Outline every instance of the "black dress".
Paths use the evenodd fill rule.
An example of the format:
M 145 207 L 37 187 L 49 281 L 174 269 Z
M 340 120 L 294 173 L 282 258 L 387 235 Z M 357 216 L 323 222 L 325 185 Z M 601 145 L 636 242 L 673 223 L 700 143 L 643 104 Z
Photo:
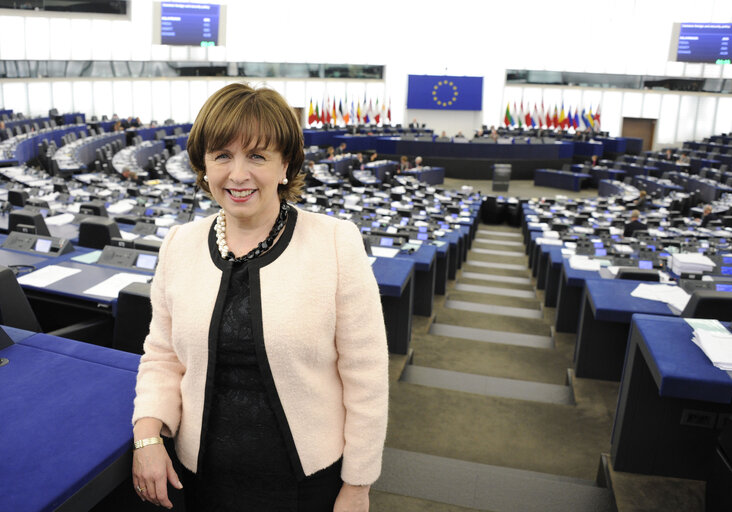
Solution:
M 340 476 L 340 461 L 299 482 L 289 457 L 288 449 L 264 382 L 256 353 L 252 330 L 249 277 L 250 262 L 220 262 L 232 266 L 225 299 L 221 314 L 219 334 L 216 346 L 213 386 L 207 418 L 204 422 L 198 472 L 184 471 L 184 487 L 187 511 L 293 511 L 331 512 L 342 483 Z M 213 258 L 222 258 L 217 254 L 212 254 Z

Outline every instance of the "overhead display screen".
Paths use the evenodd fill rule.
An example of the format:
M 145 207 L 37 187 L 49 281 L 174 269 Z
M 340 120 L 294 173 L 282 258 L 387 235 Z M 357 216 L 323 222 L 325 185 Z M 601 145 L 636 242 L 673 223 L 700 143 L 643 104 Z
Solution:
M 159 2 L 155 13 L 156 23 L 154 38 L 154 42 L 158 44 L 210 47 L 223 45 L 220 27 L 224 17 L 222 7 L 217 4 L 170 2 Z
M 730 39 L 732 39 L 732 24 L 694 23 L 676 23 L 673 30 L 670 59 L 675 61 L 701 63 L 726 64 L 732 63 L 730 55 Z

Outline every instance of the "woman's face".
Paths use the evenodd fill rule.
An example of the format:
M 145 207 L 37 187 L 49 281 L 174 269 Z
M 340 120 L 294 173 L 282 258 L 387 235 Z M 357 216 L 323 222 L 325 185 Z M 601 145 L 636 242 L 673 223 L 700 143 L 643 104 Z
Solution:
M 282 153 L 270 149 L 250 147 L 246 148 L 242 147 L 241 139 L 237 137 L 223 148 L 206 153 L 205 158 L 206 173 L 211 194 L 227 215 L 248 223 L 271 222 L 279 209 L 279 199 L 277 191 L 278 184 L 286 177 L 287 163 L 282 161 Z

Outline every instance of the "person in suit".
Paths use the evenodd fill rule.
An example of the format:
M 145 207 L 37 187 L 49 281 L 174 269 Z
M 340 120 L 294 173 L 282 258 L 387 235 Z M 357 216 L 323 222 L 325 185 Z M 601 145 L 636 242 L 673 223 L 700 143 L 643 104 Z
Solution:
M 718 216 L 714 213 L 711 204 L 704 205 L 703 214 L 700 220 L 700 227 L 706 228 L 710 221 L 718 220 Z
M 647 230 L 647 226 L 639 220 L 640 212 L 636 209 L 631 212 L 630 221 L 625 225 L 624 232 L 624 237 L 632 237 L 636 231 Z
M 688 154 L 689 153 L 683 152 L 680 156 L 677 161 L 677 164 L 687 165 L 690 164 L 690 158 Z
M 336 148 L 335 153 L 337 155 L 342 155 L 346 153 L 346 148 L 347 146 L 345 142 L 343 142 L 339 144 L 338 148 Z
M 139 367 L 132 420 L 134 437 L 132 480 L 140 499 L 170 508 L 167 483 L 183 491 L 187 510 L 252 511 L 286 510 L 321 512 L 369 511 L 369 487 L 379 476 L 387 423 L 388 353 L 379 291 L 358 228 L 354 223 L 292 207 L 302 194 L 303 135 L 294 111 L 277 91 L 232 82 L 212 95 L 203 106 L 190 132 L 187 148 L 198 186 L 222 207 L 217 214 L 171 228 L 162 245 L 151 291 L 152 318 Z M 174 454 L 182 465 L 177 472 L 160 436 L 174 437 Z
M 403 154 L 400 158 L 400 162 L 399 171 L 400 173 L 409 169 L 410 167 L 409 160 L 407 156 Z
M 365 168 L 365 163 L 363 155 L 360 151 L 359 153 L 356 154 L 355 162 L 355 167 L 359 170 L 364 170 Z
M 641 190 L 638 198 L 630 205 L 635 209 L 640 211 L 644 211 L 646 207 L 647 197 L 647 193 L 645 190 Z
M 415 159 L 414 168 L 419 169 L 421 169 L 423 165 L 423 160 L 421 156 L 417 156 Z

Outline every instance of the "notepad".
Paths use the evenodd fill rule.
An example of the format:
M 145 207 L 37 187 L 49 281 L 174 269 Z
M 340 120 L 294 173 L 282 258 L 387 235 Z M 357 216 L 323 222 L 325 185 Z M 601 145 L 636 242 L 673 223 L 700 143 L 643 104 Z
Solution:
M 72 275 L 79 273 L 82 270 L 73 268 L 56 265 L 50 265 L 43 268 L 22 276 L 17 281 L 22 285 L 41 287 L 45 287 L 50 285 Z
M 83 292 L 85 294 L 111 298 L 116 298 L 118 295 L 120 290 L 124 288 L 129 284 L 137 282 L 142 283 L 147 282 L 150 277 L 145 275 L 121 272 L 114 275 L 96 285 L 89 288 Z
M 376 246 L 372 246 L 371 249 L 372 255 L 377 257 L 392 258 L 399 252 L 399 248 L 382 247 Z

